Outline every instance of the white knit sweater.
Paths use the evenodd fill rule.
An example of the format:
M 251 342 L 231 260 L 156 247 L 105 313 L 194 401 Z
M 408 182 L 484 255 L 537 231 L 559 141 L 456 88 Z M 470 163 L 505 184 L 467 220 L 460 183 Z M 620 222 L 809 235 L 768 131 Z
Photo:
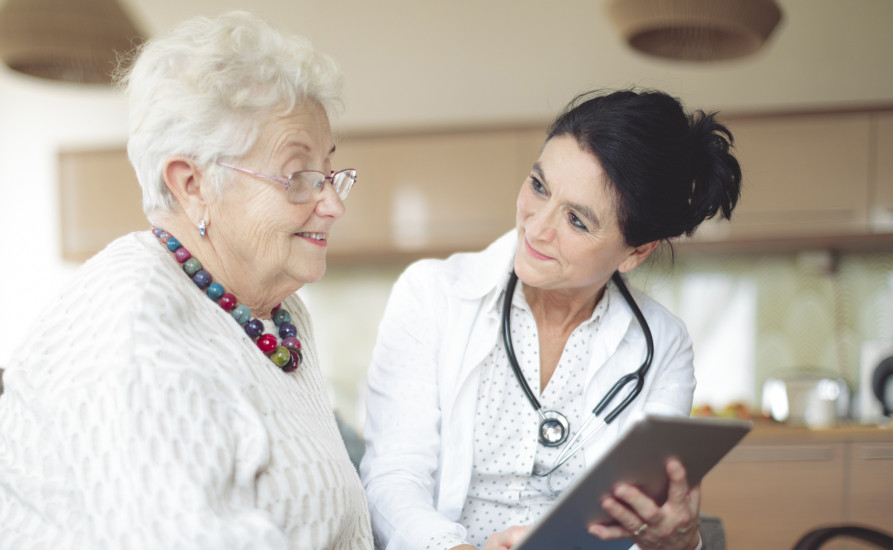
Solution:
M 308 315 L 297 295 L 285 301 L 304 347 L 304 362 L 297 372 L 286 375 L 258 350 L 235 320 L 192 283 L 171 255 L 148 231 L 122 237 L 83 266 L 56 302 L 50 303 L 5 372 L 5 392 L 0 399 L 0 549 L 54 548 L 201 549 L 355 549 L 372 547 L 366 500 L 338 431 L 318 367 Z

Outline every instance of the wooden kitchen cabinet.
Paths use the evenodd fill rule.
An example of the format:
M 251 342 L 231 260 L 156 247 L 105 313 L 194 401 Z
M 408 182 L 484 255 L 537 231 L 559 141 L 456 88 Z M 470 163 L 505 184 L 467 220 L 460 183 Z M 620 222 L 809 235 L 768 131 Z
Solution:
M 729 549 L 771 548 L 788 549 L 805 533 L 819 526 L 852 523 L 867 525 L 893 532 L 893 431 L 864 428 L 812 431 L 804 428 L 772 427 L 759 426 L 709 473 L 702 483 L 702 512 L 722 518 Z M 826 544 L 823 549 L 860 549 L 869 547 L 848 539 Z
M 888 232 L 893 233 L 893 112 L 873 114 L 872 121 L 872 147 L 871 151 L 873 182 L 870 199 L 869 216 L 871 230 L 881 233 Z
M 364 136 L 347 137 L 338 146 L 338 164 L 358 169 L 357 185 L 346 205 L 348 212 L 334 227 L 330 241 L 329 256 L 346 260 L 387 258 L 396 255 L 445 255 L 453 251 L 481 249 L 515 225 L 515 202 L 520 188 L 539 152 L 545 132 L 543 128 L 526 129 Z
M 730 238 L 785 237 L 858 234 L 867 232 L 870 196 L 869 171 L 870 113 L 842 113 L 732 119 L 726 122 L 735 139 L 735 150 L 743 171 L 742 196 L 727 232 Z

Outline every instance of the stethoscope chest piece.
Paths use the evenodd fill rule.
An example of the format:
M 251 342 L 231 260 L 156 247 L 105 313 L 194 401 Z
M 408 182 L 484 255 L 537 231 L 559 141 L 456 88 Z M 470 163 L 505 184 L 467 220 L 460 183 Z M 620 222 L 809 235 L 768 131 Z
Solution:
M 539 426 L 539 442 L 543 445 L 549 447 L 556 447 L 561 445 L 567 440 L 569 432 L 569 423 L 566 417 L 558 411 L 549 410 L 542 413 L 542 420 Z

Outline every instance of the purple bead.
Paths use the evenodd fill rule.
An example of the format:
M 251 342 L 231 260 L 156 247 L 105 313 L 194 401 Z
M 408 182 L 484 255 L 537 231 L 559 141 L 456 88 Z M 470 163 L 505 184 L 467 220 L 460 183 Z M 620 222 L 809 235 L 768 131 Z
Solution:
M 301 364 L 303 360 L 302 352 L 294 349 L 288 349 L 291 356 L 291 359 L 288 364 L 281 368 L 284 372 L 289 373 L 295 371 Z
M 247 335 L 252 338 L 256 338 L 262 334 L 264 329 L 264 325 L 261 321 L 257 319 L 253 319 L 246 324 L 244 328 Z
M 193 275 L 193 280 L 199 288 L 204 288 L 208 286 L 211 282 L 211 275 L 202 268 Z
M 290 323 L 284 323 L 279 326 L 279 336 L 283 339 L 297 336 L 297 331 L 295 326 Z
M 281 346 L 291 349 L 300 350 L 301 348 L 301 344 L 299 340 L 295 337 L 288 337 L 281 340 Z
M 292 355 L 293 351 L 289 350 L 289 357 L 287 363 L 284 365 L 280 366 L 281 370 L 285 373 L 290 373 L 296 370 L 298 365 L 294 355 Z
M 152 233 L 158 238 L 163 231 L 162 229 L 157 227 L 153 227 L 152 229 Z
M 170 240 L 171 236 L 168 232 L 164 231 L 160 231 L 162 232 L 158 235 L 158 237 L 161 241 L 161 242 L 166 244 L 169 238 Z

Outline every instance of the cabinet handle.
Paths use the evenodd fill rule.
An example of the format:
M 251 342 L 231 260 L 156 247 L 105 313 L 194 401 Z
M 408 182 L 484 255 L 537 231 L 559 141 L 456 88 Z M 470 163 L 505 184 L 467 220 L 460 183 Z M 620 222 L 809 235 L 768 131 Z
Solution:
M 893 459 L 893 446 L 866 446 L 861 449 L 860 457 L 859 458 L 867 460 L 888 460 Z
M 747 445 L 733 449 L 723 461 L 728 462 L 778 462 L 801 461 L 819 461 L 832 460 L 835 456 L 834 448 L 828 446 L 810 445 L 781 445 L 761 446 Z

